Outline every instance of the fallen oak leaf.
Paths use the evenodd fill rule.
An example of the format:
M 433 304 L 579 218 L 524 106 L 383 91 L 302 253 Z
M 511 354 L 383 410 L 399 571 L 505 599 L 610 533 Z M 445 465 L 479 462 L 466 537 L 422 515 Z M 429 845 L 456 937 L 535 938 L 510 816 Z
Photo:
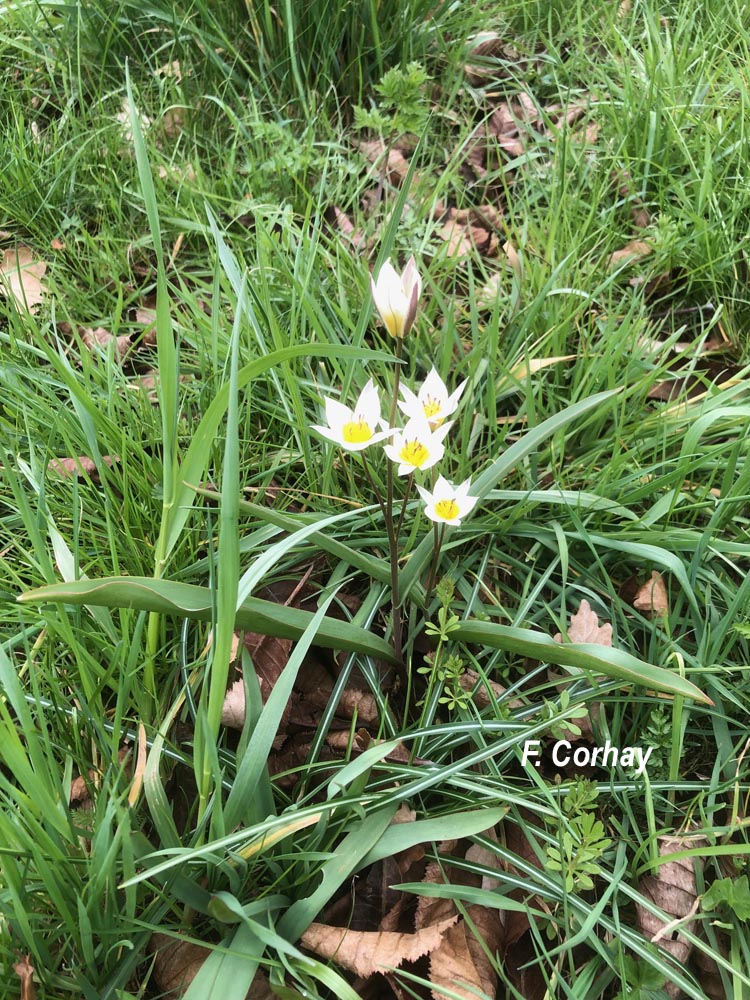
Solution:
M 567 630 L 567 638 L 569 642 L 594 643 L 612 647 L 612 625 L 608 623 L 600 626 L 598 617 L 589 604 L 587 600 L 583 599 L 580 604 L 577 612 L 571 616 L 570 624 Z M 553 637 L 555 642 L 563 642 L 562 634 L 558 632 Z
M 598 616 L 590 606 L 587 600 L 583 599 L 580 604 L 577 612 L 571 616 L 567 632 L 567 639 L 572 642 L 594 643 L 610 647 L 612 646 L 612 626 L 610 622 L 600 626 Z M 562 726 L 569 734 L 586 739 L 590 739 L 594 737 L 593 723 L 598 720 L 601 707 L 599 702 L 592 702 L 586 714 L 575 717 L 575 729 L 570 728 L 563 723 Z M 557 642 L 563 642 L 562 634 L 558 632 L 552 638 Z M 550 671 L 550 679 L 556 679 Z

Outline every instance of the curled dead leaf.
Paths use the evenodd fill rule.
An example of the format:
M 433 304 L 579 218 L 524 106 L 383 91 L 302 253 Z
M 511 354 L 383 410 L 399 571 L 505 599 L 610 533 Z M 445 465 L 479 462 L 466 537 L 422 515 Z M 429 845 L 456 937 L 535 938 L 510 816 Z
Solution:
M 639 880 L 639 891 L 673 920 L 666 922 L 641 904 L 635 903 L 638 924 L 643 933 L 671 954 L 680 965 L 684 967 L 692 950 L 692 943 L 679 931 L 683 929 L 692 932 L 696 925 L 695 914 L 698 908 L 698 898 L 694 862 L 700 863 L 699 859 L 688 857 L 659 865 L 654 874 L 646 876 Z M 659 837 L 659 856 L 665 857 L 690 848 L 697 848 L 708 844 L 703 836 L 680 835 Z M 665 988 L 669 996 L 676 997 L 681 991 L 672 983 L 667 983 Z
M 30 247 L 21 245 L 17 247 L 5 250 L 0 258 L 0 292 L 14 300 L 17 310 L 33 311 L 42 301 L 47 291 L 42 281 L 47 268 L 46 262 L 35 260 Z
M 122 335 L 117 337 L 105 328 L 101 327 L 95 328 L 85 328 L 81 330 L 81 337 L 85 346 L 90 350 L 100 347 L 106 350 L 110 344 L 114 344 L 114 354 L 115 358 L 120 359 L 125 358 L 131 347 L 131 340 L 130 335 Z
M 637 609 L 653 616 L 669 616 L 669 603 L 667 591 L 662 574 L 654 570 L 648 581 L 639 588 L 633 600 L 633 606 Z
M 13 966 L 13 970 L 19 978 L 21 991 L 20 996 L 20 1000 L 36 1000 L 36 991 L 33 977 L 35 971 L 28 954 L 21 957 Z
M 613 268 L 625 264 L 631 264 L 640 260 L 649 255 L 652 251 L 651 245 L 642 240 L 633 240 L 620 249 L 612 253 L 608 260 L 608 267 Z
M 98 479 L 98 473 L 95 461 L 87 456 L 78 456 L 74 458 L 54 458 L 47 465 L 48 472 L 54 472 L 64 478 L 81 475 L 87 475 L 94 480 Z M 120 462 L 120 458 L 116 456 L 105 455 L 101 457 L 105 464 L 110 467 Z

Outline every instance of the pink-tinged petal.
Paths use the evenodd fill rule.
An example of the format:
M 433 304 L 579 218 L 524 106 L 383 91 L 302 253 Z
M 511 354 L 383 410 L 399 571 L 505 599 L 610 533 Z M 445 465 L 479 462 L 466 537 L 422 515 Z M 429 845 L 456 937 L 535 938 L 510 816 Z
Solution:
M 403 338 L 413 324 L 416 314 L 418 300 L 421 292 L 421 279 L 412 257 L 403 274 L 400 276 L 388 259 L 381 267 L 377 279 L 371 278 L 371 292 L 374 303 L 382 321 L 391 335 L 398 338 Z

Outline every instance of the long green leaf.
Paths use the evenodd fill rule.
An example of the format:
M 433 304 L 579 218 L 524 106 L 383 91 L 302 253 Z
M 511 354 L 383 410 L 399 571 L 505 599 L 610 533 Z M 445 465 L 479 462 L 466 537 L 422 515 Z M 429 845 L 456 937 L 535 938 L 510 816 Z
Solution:
M 296 900 L 278 922 L 278 932 L 292 942 L 296 941 L 345 880 L 360 867 L 362 861 L 375 847 L 390 825 L 397 808 L 397 803 L 392 803 L 355 823 L 339 845 L 333 857 L 324 863 L 321 869 L 321 882 L 310 895 Z
M 525 457 L 535 451 L 544 440 L 569 423 L 614 396 L 621 390 L 615 389 L 595 394 L 572 405 L 548 418 L 525 434 L 498 457 L 491 466 L 478 476 L 472 484 L 472 494 L 482 498 L 509 472 Z
M 90 604 L 94 606 L 121 608 L 125 607 L 176 615 L 202 621 L 211 621 L 214 603 L 210 589 L 194 585 L 145 577 L 111 577 L 97 580 L 77 581 L 46 586 L 20 595 L 17 601 L 28 604 L 61 603 L 75 605 Z M 235 621 L 237 628 L 282 638 L 299 639 L 314 618 L 312 613 L 255 598 L 247 598 L 237 610 Z M 390 663 L 396 662 L 393 650 L 385 640 L 350 623 L 327 617 L 320 624 L 315 643 L 326 648 L 342 649 L 376 657 Z
M 250 824 L 257 819 L 253 814 L 253 805 L 258 803 L 257 785 L 265 768 L 281 723 L 283 714 L 291 696 L 294 683 L 300 668 L 325 618 L 325 613 L 336 592 L 330 594 L 312 618 L 307 629 L 297 644 L 272 689 L 265 704 L 242 757 L 233 786 L 228 796 L 224 809 L 224 819 L 226 826 L 230 829 L 241 824 Z
M 452 635 L 457 640 L 506 650 L 541 661 L 584 670 L 684 697 L 712 705 L 711 699 L 698 688 L 678 674 L 645 662 L 625 651 L 611 647 L 590 643 L 559 643 L 545 633 L 527 629 L 471 620 L 460 623 Z

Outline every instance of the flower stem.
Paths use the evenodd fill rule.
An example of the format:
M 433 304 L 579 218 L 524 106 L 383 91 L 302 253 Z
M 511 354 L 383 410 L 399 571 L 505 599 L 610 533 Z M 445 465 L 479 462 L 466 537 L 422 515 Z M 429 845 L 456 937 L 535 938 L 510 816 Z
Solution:
M 400 520 L 397 529 L 394 523 L 394 464 L 389 462 L 387 468 L 386 525 L 388 534 L 391 571 L 392 613 L 392 630 L 394 650 L 399 664 L 399 671 L 402 681 L 408 680 L 403 660 L 402 619 L 400 603 L 398 572 L 398 537 L 401 525 Z M 389 426 L 393 427 L 396 419 L 403 341 L 399 338 L 396 343 L 396 365 L 389 419 Z
M 391 572 L 392 610 L 392 634 L 394 650 L 398 660 L 398 667 L 399 677 L 403 684 L 408 679 L 403 663 L 402 640 L 402 623 L 399 605 L 398 558 L 398 533 L 394 528 L 392 494 L 392 477 L 389 481 L 389 499 L 384 501 L 373 477 L 364 452 L 362 452 L 363 467 L 367 478 L 383 514 L 388 540 L 389 556 Z M 392 464 L 389 463 L 388 471 L 391 472 Z
M 433 522 L 434 536 L 434 551 L 432 563 L 426 587 L 425 606 L 425 612 L 429 611 L 429 605 L 432 597 L 432 593 L 437 579 L 439 564 L 439 558 L 445 531 L 446 525 L 443 523 L 439 525 Z

